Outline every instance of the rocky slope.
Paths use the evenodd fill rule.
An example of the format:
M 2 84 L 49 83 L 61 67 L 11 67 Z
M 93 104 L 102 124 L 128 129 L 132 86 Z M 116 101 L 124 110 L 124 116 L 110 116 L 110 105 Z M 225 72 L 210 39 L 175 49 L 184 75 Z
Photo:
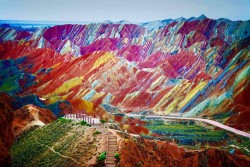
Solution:
M 33 105 L 26 105 L 20 109 L 15 111 L 13 115 L 14 115 L 13 121 L 13 125 L 14 131 L 16 137 L 20 135 L 23 131 L 27 131 L 34 126 L 43 126 L 46 124 L 50 123 L 55 120 L 56 120 L 56 118 L 52 113 L 51 111 L 40 108 Z
M 226 151 L 214 148 L 203 150 L 190 150 L 182 148 L 177 147 L 174 143 L 162 141 L 144 139 L 140 137 L 133 137 L 126 135 L 120 133 L 119 138 L 119 152 L 121 156 L 120 165 L 121 166 L 131 167 L 138 166 L 152 167 L 151 166 L 159 167 L 166 166 L 164 167 L 177 166 L 183 167 L 186 166 L 194 167 L 209 166 L 216 166 L 220 167 L 227 166 L 236 166 L 234 167 L 248 166 L 250 165 L 250 161 L 249 157 L 244 155 L 240 152 L 234 151 L 233 155 Z
M 13 114 L 12 115 L 13 109 L 11 102 L 12 104 L 13 99 L 12 99 L 7 95 L 3 93 L 0 93 L 0 166 L 2 167 L 6 167 L 11 166 L 11 158 L 8 152 L 11 146 L 14 141 L 14 135 L 12 126 Z
M 11 156 L 9 155 L 9 151 L 11 147 L 14 142 L 23 132 L 27 132 L 33 128 L 37 128 L 34 126 L 42 126 L 51 122 L 57 118 L 52 114 L 52 112 L 51 111 L 37 107 L 33 105 L 27 105 L 17 110 L 15 109 L 19 106 L 14 105 L 16 104 L 16 99 L 12 98 L 12 97 L 5 93 L 0 93 L 0 119 L 1 117 L 0 124 L 0 151 L 0 166 L 7 167 L 11 166 Z

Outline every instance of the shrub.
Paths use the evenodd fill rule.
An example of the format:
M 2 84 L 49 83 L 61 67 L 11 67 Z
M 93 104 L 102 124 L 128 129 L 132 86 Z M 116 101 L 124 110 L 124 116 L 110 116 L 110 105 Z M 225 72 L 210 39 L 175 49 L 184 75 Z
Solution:
M 73 121 L 70 119 L 68 119 L 61 117 L 57 119 L 59 120 L 58 121 L 62 123 L 69 123 Z
M 105 122 L 106 124 L 106 120 L 102 119 L 100 119 L 100 122 L 104 124 Z
M 117 152 L 114 156 L 116 160 L 120 160 L 120 156 Z
M 99 131 L 95 131 L 93 134 L 95 135 L 103 133 Z
M 90 127 L 92 126 L 85 121 L 83 120 L 78 123 L 84 126 L 88 126 Z
M 88 124 L 86 121 L 83 120 L 78 123 L 84 126 Z
M 106 158 L 106 151 L 105 151 L 101 153 L 98 159 L 98 161 L 104 161 Z

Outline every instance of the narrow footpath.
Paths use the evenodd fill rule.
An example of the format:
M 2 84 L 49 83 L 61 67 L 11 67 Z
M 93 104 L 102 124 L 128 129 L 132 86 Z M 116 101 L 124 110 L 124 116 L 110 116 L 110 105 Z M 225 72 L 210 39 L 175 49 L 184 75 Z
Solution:
M 107 143 L 107 156 L 105 161 L 106 167 L 114 167 L 116 164 L 115 160 L 116 162 L 116 160 L 114 156 L 117 152 L 118 151 L 117 142 L 117 138 L 113 133 L 109 132 L 108 131 L 107 141 L 108 145 Z
M 108 126 L 107 125 L 103 125 L 99 120 L 99 118 L 95 118 L 90 116 L 88 116 L 85 114 L 79 114 L 81 115 L 73 114 L 68 114 L 64 116 L 64 118 L 71 119 L 75 121 L 79 121 L 83 120 L 90 124 L 94 127 L 96 128 L 104 134 L 105 134 L 107 139 L 106 146 L 106 153 L 107 151 L 105 162 L 106 167 L 115 167 L 116 165 L 116 160 L 114 156 L 118 151 L 117 138 L 113 133 L 108 131 L 108 129 L 104 128 Z

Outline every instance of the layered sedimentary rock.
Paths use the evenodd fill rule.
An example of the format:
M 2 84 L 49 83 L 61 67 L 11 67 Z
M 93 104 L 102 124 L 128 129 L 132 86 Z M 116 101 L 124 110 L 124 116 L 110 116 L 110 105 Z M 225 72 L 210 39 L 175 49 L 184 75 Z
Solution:
M 167 20 L 138 24 L 108 23 L 95 23 L 84 25 L 60 25 L 52 27 L 40 27 L 26 30 L 11 26 L 2 26 L 0 30 L 0 43 L 1 75 L 0 90 L 14 95 L 23 97 L 31 95 L 35 95 L 42 99 L 45 105 L 55 104 L 59 101 L 67 101 L 78 105 L 84 103 L 86 110 L 94 110 L 98 105 L 108 111 L 133 112 L 151 111 L 157 114 L 173 114 L 188 117 L 211 117 L 243 130 L 249 130 L 249 124 L 238 126 L 239 122 L 246 122 L 249 112 L 249 100 L 248 96 L 250 69 L 249 53 L 250 35 L 250 21 L 232 21 L 225 19 L 212 20 L 203 16 L 198 18 Z M 59 116 L 59 111 L 54 108 L 54 113 Z

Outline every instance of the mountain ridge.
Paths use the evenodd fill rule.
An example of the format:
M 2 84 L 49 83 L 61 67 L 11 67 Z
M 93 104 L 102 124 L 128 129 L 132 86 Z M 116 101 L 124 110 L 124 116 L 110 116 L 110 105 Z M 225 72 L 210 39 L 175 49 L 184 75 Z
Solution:
M 14 95 L 27 95 L 34 94 L 43 99 L 49 104 L 65 100 L 70 102 L 80 99 L 90 102 L 88 107 L 94 109 L 99 106 L 112 106 L 125 111 L 141 112 L 150 110 L 156 114 L 174 114 L 207 117 L 215 120 L 219 114 L 222 118 L 218 121 L 225 122 L 239 112 L 237 107 L 234 111 L 234 107 L 243 103 L 233 99 L 239 99 L 238 96 L 245 96 L 244 91 L 248 89 L 249 70 L 249 61 L 250 21 L 213 20 L 202 15 L 197 18 L 185 19 L 181 18 L 177 21 L 165 20 L 166 25 L 153 31 L 149 31 L 144 27 L 134 24 L 121 24 L 93 23 L 85 25 L 79 25 L 69 24 L 50 27 L 39 27 L 29 31 L 21 30 L 9 27 L 0 27 L 0 39 L 1 67 L 4 72 L 0 75 L 4 79 L 0 86 L 0 90 L 8 92 Z M 19 59 L 14 63 L 9 60 L 13 59 Z M 9 83 L 13 83 L 12 87 L 7 87 Z M 243 126 L 246 131 L 250 127 Z M 246 108 L 249 103 L 244 103 Z

